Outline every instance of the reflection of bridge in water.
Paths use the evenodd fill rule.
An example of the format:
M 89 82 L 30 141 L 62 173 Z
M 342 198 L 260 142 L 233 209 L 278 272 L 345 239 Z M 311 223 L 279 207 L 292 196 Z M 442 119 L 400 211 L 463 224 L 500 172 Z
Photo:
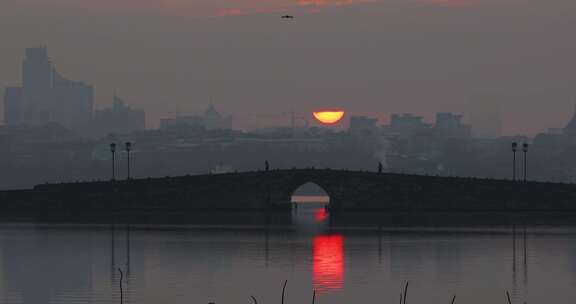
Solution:
M 291 196 L 298 187 L 309 182 L 317 184 L 325 190 L 330 197 L 329 210 L 334 211 L 410 210 L 559 210 L 576 209 L 576 185 L 568 184 L 533 182 L 524 183 L 505 180 L 411 175 L 324 169 L 291 169 L 263 171 L 129 180 L 130 181 L 72 183 L 39 185 L 30 190 L 0 192 L 0 206 L 5 209 L 26 210 L 103 210 L 138 210 L 161 211 L 202 210 L 283 210 L 292 208 Z

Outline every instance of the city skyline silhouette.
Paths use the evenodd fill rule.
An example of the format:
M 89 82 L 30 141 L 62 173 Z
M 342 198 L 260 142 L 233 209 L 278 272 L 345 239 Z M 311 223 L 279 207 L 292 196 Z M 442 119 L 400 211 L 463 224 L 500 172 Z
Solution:
M 252 113 L 276 113 L 293 109 L 307 114 L 318 108 L 339 107 L 357 115 L 373 115 L 385 122 L 391 113 L 414 113 L 432 121 L 435 112 L 453 112 L 463 114 L 469 123 L 490 115 L 499 117 L 502 135 L 533 135 L 551 128 L 562 128 L 558 122 L 569 120 L 575 100 L 572 56 L 575 46 L 570 37 L 572 2 L 557 0 L 544 4 L 539 1 L 479 1 L 453 2 L 403 1 L 345 2 L 351 5 L 338 5 L 338 1 L 277 2 L 279 11 L 259 11 L 257 2 L 247 1 L 238 5 L 252 7 L 253 14 L 210 18 L 219 8 L 234 10 L 234 5 L 225 1 L 212 4 L 213 12 L 204 12 L 193 18 L 182 17 L 200 4 L 173 1 L 160 8 L 157 2 L 149 1 L 139 7 L 127 6 L 127 2 L 76 3 L 56 0 L 51 1 L 2 1 L 1 11 L 18 13 L 5 16 L 1 34 L 5 37 L 0 58 L 0 86 L 19 86 L 19 68 L 23 50 L 28 47 L 48 45 L 53 60 L 64 74 L 95 86 L 95 108 L 109 107 L 115 88 L 134 108 L 143 109 L 149 114 L 147 127 L 158 127 L 162 118 L 169 118 L 178 112 L 188 114 L 202 112 L 212 101 L 225 112 L 236 116 L 235 123 L 238 128 L 249 129 L 283 123 L 282 119 L 254 119 Z M 292 22 L 283 22 L 279 17 L 294 9 L 299 18 Z M 9 25 L 21 22 L 31 26 L 20 28 Z M 98 20 L 108 20 L 106 26 Z

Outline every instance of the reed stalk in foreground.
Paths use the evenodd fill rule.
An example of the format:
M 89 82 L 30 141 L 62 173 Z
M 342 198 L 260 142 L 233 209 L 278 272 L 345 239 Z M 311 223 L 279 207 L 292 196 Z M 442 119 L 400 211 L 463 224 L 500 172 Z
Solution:
M 123 273 L 121 269 L 119 267 L 118 270 L 120 274 L 119 286 L 120 290 L 120 304 L 123 304 L 123 289 L 122 285 L 123 277 Z
M 281 304 L 284 304 L 285 292 L 286 287 L 287 283 L 287 281 L 286 279 L 283 286 L 282 293 Z
M 251 296 L 252 300 L 253 300 L 254 304 L 258 304 L 258 303 L 255 297 L 253 296 Z
M 406 304 L 406 300 L 408 287 L 409 281 L 406 281 L 406 284 L 404 290 L 403 304 Z

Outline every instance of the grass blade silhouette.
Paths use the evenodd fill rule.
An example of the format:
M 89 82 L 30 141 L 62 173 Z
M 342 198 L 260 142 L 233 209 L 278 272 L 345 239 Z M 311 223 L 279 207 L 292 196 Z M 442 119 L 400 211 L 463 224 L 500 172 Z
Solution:
M 257 299 L 253 296 L 251 294 L 252 301 L 253 299 L 254 304 L 258 304 Z
M 287 281 L 286 279 L 283 286 L 282 293 L 281 304 L 284 304 L 285 292 L 286 287 L 287 283 Z
M 406 300 L 408 287 L 409 281 L 406 281 L 406 284 L 404 290 L 403 304 L 406 304 Z
M 120 274 L 119 286 L 120 290 L 120 304 L 123 304 L 123 289 L 122 285 L 123 277 L 123 273 L 121 269 L 119 267 L 118 270 Z

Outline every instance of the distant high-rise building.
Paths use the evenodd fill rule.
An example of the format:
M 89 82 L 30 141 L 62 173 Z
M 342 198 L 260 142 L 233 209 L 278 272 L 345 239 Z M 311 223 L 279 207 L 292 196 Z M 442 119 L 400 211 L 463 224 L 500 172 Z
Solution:
M 431 125 L 424 122 L 423 117 L 410 114 L 406 113 L 407 114 L 392 114 L 391 116 L 389 125 L 383 126 L 385 133 L 389 135 L 395 135 L 403 137 L 407 136 L 411 136 L 419 134 L 428 133 L 431 129 Z
M 208 130 L 215 129 L 232 129 L 232 118 L 228 116 L 225 116 L 219 113 L 212 104 L 211 104 L 204 114 L 203 121 L 204 119 L 204 125 Z
M 178 116 L 174 118 L 165 118 L 160 120 L 160 129 L 168 129 L 182 127 L 204 128 L 203 120 L 201 116 L 193 115 L 181 115 L 183 116 Z
M 52 88 L 53 72 L 54 68 L 48 54 L 47 47 L 40 47 L 38 48 L 30 48 L 26 49 L 26 56 L 22 65 L 22 80 L 23 86 L 31 91 L 31 93 L 36 93 L 40 91 L 47 91 Z
M 436 114 L 436 121 L 434 127 L 437 135 L 443 137 L 462 138 L 471 137 L 471 126 L 462 123 L 462 115 L 455 114 L 446 112 L 441 112 Z
M 22 123 L 22 109 L 23 91 L 21 87 L 9 87 L 5 89 L 4 100 L 4 123 L 7 125 L 18 125 Z
M 53 122 L 82 133 L 89 130 L 93 112 L 93 87 L 82 82 L 65 79 L 57 72 L 50 59 L 46 47 L 26 49 L 26 56 L 22 65 L 22 87 L 11 87 L 7 88 L 4 95 L 5 123 L 9 125 L 41 125 Z
M 53 85 L 51 90 L 52 104 L 50 108 L 50 120 L 71 128 L 83 127 L 86 128 L 87 124 L 91 121 L 93 114 L 93 88 L 81 82 L 66 79 L 54 70 Z
M 372 118 L 364 116 L 351 116 L 350 119 L 349 132 L 353 134 L 368 133 L 375 131 L 378 129 L 377 122 L 378 121 L 376 118 Z
M 142 110 L 129 108 L 122 99 L 114 95 L 112 107 L 96 111 L 94 117 L 94 129 L 95 135 L 99 136 L 111 134 L 125 134 L 145 129 L 145 112 Z
M 165 129 L 177 127 L 195 127 L 204 128 L 208 130 L 213 130 L 220 129 L 227 130 L 232 129 L 232 117 L 223 115 L 217 111 L 213 105 L 210 105 L 203 115 L 193 115 L 179 116 L 174 118 L 170 118 L 162 119 L 160 123 L 160 128 Z

